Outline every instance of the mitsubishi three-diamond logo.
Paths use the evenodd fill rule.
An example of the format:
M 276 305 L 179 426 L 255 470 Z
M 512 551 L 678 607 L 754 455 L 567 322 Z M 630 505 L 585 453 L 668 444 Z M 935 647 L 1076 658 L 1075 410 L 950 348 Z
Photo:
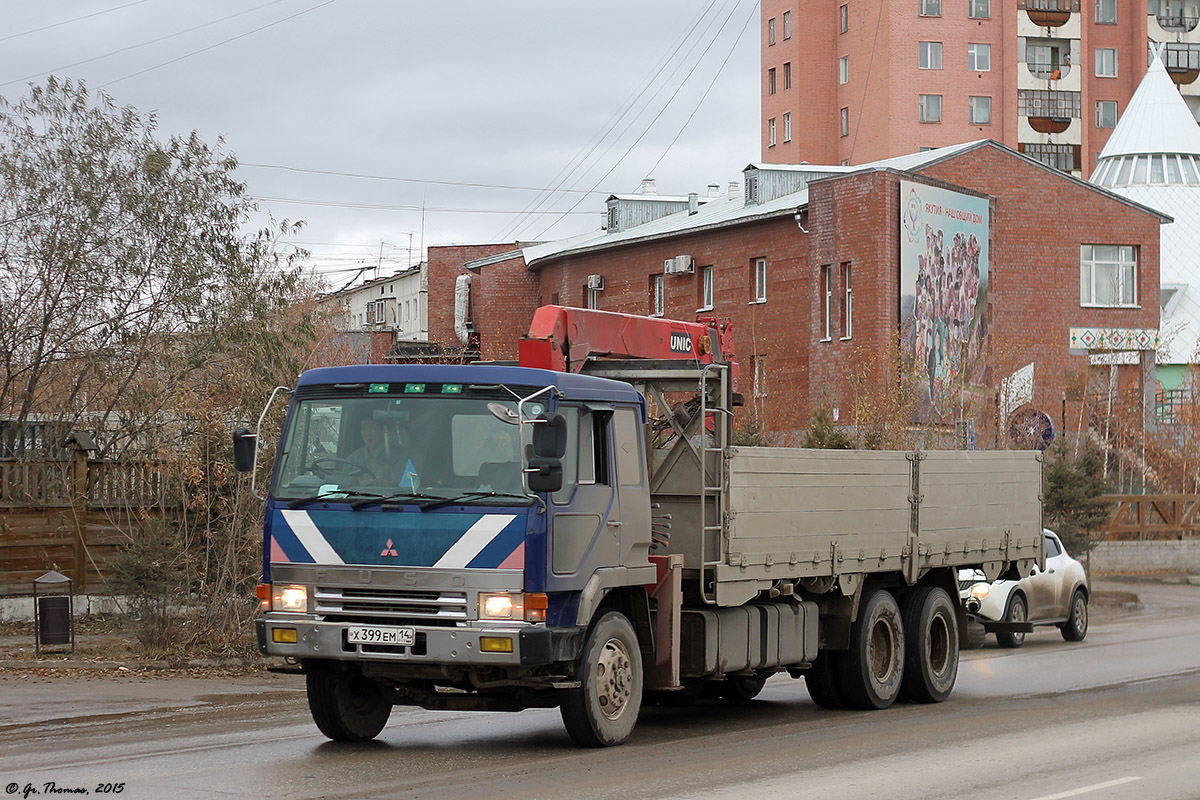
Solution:
M 394 549 L 393 540 L 389 538 L 386 543 L 385 548 L 381 551 L 380 556 L 389 556 L 398 557 L 398 552 Z

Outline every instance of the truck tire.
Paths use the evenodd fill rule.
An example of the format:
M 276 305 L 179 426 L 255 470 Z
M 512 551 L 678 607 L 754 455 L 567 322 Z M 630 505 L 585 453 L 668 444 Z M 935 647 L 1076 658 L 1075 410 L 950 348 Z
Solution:
M 861 606 L 858 618 L 851 627 L 849 650 L 838 654 L 838 677 L 846 708 L 864 710 L 888 708 L 899 695 L 904 669 L 905 639 L 900 609 L 894 598 L 888 591 L 880 589 L 871 594 Z
M 378 683 L 354 674 L 340 674 L 323 670 L 314 670 L 306 674 L 307 697 L 313 719 L 320 731 L 331 740 L 346 742 L 360 742 L 372 740 L 382 731 L 390 716 L 392 704 Z
M 1005 616 L 1004 622 L 1026 622 L 1028 618 L 1027 604 L 1022 594 L 1018 593 L 1013 594 L 1009 601 Z M 1027 634 L 1023 632 L 1010 633 L 998 632 L 996 636 L 998 645 L 1003 648 L 1015 649 L 1021 647 Z
M 804 680 L 806 688 L 810 697 L 817 706 L 827 709 L 841 709 L 845 707 L 845 703 L 837 674 L 836 658 L 831 651 L 825 651 L 820 653 L 809 668 L 804 672 Z
M 901 686 L 902 695 L 911 702 L 924 703 L 941 702 L 948 698 L 955 684 L 959 662 L 959 645 L 957 619 L 955 607 L 947 593 L 941 588 L 925 586 L 915 588 L 903 599 L 902 612 L 905 642 L 904 670 Z
M 1060 628 L 1062 636 L 1066 641 L 1082 641 L 1086 636 L 1088 628 L 1088 598 L 1082 589 L 1076 589 L 1073 594 L 1067 620 Z
M 752 700 L 761 693 L 769 676 L 765 674 L 759 675 L 738 675 L 728 676 L 720 685 L 721 696 L 727 700 L 737 702 L 747 702 Z
M 601 747 L 619 745 L 627 739 L 635 726 L 642 702 L 643 675 L 641 653 L 635 631 L 625 616 L 615 611 L 606 611 L 595 623 L 590 630 L 577 666 L 578 688 L 568 690 L 560 709 L 563 722 L 572 740 L 581 747 Z

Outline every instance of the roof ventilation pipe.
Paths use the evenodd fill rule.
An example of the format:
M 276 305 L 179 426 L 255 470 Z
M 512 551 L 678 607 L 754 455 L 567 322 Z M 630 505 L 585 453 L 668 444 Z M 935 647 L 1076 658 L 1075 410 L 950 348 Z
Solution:
M 729 184 L 729 191 L 728 193 L 730 198 L 738 198 L 741 194 L 741 184 L 736 181 L 731 181 Z
M 698 208 L 698 194 L 694 192 L 688 194 L 688 216 L 697 214 Z
M 464 273 L 457 277 L 455 283 L 454 308 L 454 331 L 460 342 L 464 345 L 468 344 L 471 327 L 469 319 L 469 311 L 470 289 L 473 279 L 471 274 Z
M 710 183 L 707 188 L 707 196 L 710 198 L 719 197 L 720 188 L 719 184 L 714 183 Z
M 656 181 L 654 178 L 643 178 L 641 185 L 641 195 L 658 195 Z

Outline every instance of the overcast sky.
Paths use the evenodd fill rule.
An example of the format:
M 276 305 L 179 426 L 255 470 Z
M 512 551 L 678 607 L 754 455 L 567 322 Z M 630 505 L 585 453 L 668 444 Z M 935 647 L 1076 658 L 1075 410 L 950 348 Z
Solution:
M 416 263 L 418 245 L 559 238 L 598 227 L 607 194 L 636 192 L 643 177 L 655 177 L 661 194 L 683 194 L 740 179 L 743 166 L 759 159 L 759 13 L 757 0 L 609 0 L 600 4 L 561 0 L 390 0 L 58 0 L 7 4 L 0 34 L 0 94 L 13 101 L 51 72 L 108 92 L 118 103 L 158 113 L 161 137 L 195 131 L 211 143 L 220 135 L 242 164 L 240 175 L 262 208 L 281 218 L 305 220 L 306 228 L 296 240 L 313 252 L 312 265 L 340 286 L 361 263 L 375 264 L 382 246 L 384 272 L 408 264 L 410 235 Z M 536 189 L 563 188 L 548 199 Z M 346 172 L 398 180 L 354 178 Z

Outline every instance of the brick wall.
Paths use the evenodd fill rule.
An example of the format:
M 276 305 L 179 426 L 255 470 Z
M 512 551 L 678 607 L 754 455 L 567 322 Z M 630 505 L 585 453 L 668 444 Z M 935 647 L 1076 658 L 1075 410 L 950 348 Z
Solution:
M 454 300 L 455 282 L 458 275 L 466 271 L 463 266 L 466 262 L 514 250 L 519 246 L 514 243 L 490 243 L 492 244 L 432 246 L 428 248 L 427 297 L 429 341 L 451 348 L 456 348 L 461 345 L 454 331 Z
M 1183 540 L 1179 541 L 1107 541 L 1097 543 L 1091 553 L 1091 567 L 1094 573 L 1107 574 L 1123 574 L 1147 572 L 1181 571 L 1200 572 L 1200 540 Z

